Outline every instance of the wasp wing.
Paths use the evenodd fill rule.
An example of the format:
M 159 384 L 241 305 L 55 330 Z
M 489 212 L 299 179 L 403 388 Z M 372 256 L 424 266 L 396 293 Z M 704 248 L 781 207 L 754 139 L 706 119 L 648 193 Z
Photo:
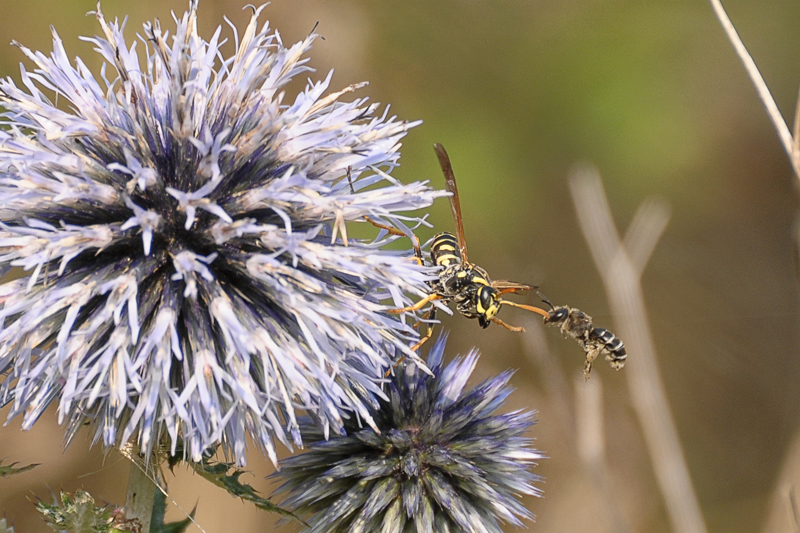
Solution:
M 499 291 L 500 294 L 511 293 L 515 293 L 519 292 L 533 289 L 537 289 L 538 287 L 519 283 L 507 280 L 495 280 L 491 282 L 491 286 Z
M 469 263 L 467 255 L 466 241 L 464 235 L 463 224 L 457 187 L 455 177 L 449 157 L 444 147 L 439 143 L 435 143 L 434 148 L 446 181 L 446 190 L 452 194 L 449 199 L 456 226 L 456 233 L 461 254 L 462 262 Z

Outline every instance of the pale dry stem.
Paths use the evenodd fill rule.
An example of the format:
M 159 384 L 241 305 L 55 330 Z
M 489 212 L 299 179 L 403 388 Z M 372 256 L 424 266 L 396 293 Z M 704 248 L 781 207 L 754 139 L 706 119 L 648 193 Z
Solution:
M 612 529 L 616 533 L 627 533 L 631 531 L 624 519 L 619 504 L 618 492 L 613 485 L 606 459 L 606 452 L 604 426 L 602 384 L 600 377 L 596 376 L 590 380 L 586 380 L 582 377 L 575 381 L 575 393 L 577 444 L 579 454 L 605 504 L 603 508 L 608 511 Z
M 658 202 L 646 202 L 637 214 L 623 242 L 619 236 L 597 171 L 592 168 L 581 168 L 572 173 L 570 185 L 580 225 L 605 286 L 620 338 L 626 343 L 629 364 L 625 368 L 633 405 L 643 431 L 657 481 L 661 490 L 673 530 L 680 533 L 706 533 L 706 527 L 694 489 L 658 368 L 656 352 L 647 317 L 646 308 L 640 282 L 642 272 L 669 218 L 668 206 Z

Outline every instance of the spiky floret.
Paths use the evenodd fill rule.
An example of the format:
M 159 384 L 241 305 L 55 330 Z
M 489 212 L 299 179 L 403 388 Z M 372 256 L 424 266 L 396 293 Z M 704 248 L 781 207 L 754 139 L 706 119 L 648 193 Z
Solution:
M 197 461 L 206 447 L 219 443 L 243 465 L 247 434 L 275 460 L 272 437 L 301 444 L 294 410 L 306 409 L 322 422 L 322 432 L 340 431 L 347 415 L 372 424 L 367 397 L 355 395 L 353 387 L 374 394 L 388 365 L 407 350 L 417 333 L 384 311 L 425 292 L 429 272 L 402 253 L 382 248 L 393 237 L 381 232 L 373 242 L 347 242 L 345 223 L 367 215 L 403 229 L 423 221 L 399 213 L 429 206 L 438 194 L 419 182 L 403 186 L 387 174 L 397 164 L 399 140 L 413 124 L 374 114 L 378 107 L 361 99 L 343 103 L 339 97 L 357 87 L 326 95 L 331 76 L 309 86 L 286 105 L 282 88 L 296 75 L 309 70 L 304 57 L 316 35 L 287 48 L 266 23 L 259 29 L 259 7 L 242 35 L 235 32 L 235 55 L 222 57 L 219 28 L 208 42 L 197 34 L 197 3 L 193 0 L 170 38 L 156 22 L 146 24 L 139 43 L 126 44 L 119 22 L 106 22 L 99 5 L 95 13 L 104 37 L 87 38 L 106 62 L 99 83 L 79 58 L 72 66 L 56 33 L 51 56 L 19 47 L 36 68 L 32 73 L 22 67 L 22 88 L 9 79 L 0 81 L 0 106 L 5 109 L 0 130 L 0 271 L 21 266 L 17 279 L 0 285 L 0 404 L 13 403 L 9 416 L 23 415 L 23 428 L 29 428 L 49 404 L 57 401 L 60 419 L 69 421 L 68 440 L 87 419 L 96 425 L 95 439 L 109 446 L 134 438 L 144 450 L 167 435 Z M 355 189 L 344 178 L 350 168 Z
M 286 459 L 278 475 L 283 482 L 277 492 L 286 496 L 281 505 L 308 516 L 309 531 L 315 533 L 359 533 L 372 532 L 413 533 L 501 533 L 499 520 L 519 526 L 522 518 L 532 519 L 533 515 L 519 501 L 520 494 L 539 495 L 540 491 L 532 484 L 540 478 L 528 470 L 542 455 L 531 447 L 533 440 L 523 435 L 534 422 L 534 413 L 529 411 L 495 414 L 512 390 L 507 384 L 513 372 L 506 372 L 464 393 L 464 388 L 479 358 L 475 350 L 445 366 L 443 360 L 445 338 L 440 338 L 430 351 L 427 364 L 436 377 L 425 374 L 412 364 L 402 366 L 388 386 L 387 397 L 371 414 L 381 434 L 348 421 L 345 425 L 349 435 L 324 440 L 316 424 L 302 423 L 301 428 L 307 442 L 314 441 L 309 450 Z

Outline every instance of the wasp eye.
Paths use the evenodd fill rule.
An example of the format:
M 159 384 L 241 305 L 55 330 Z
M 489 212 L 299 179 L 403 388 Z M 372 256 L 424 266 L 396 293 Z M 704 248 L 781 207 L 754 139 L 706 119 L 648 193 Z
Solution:
M 478 294 L 480 306 L 484 312 L 488 310 L 492 307 L 494 303 L 494 292 L 491 288 L 487 287 L 481 287 Z

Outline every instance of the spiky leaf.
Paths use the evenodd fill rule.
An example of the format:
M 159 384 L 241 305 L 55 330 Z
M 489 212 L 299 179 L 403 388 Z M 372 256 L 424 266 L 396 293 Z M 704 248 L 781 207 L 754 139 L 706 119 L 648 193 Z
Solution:
M 301 521 L 295 514 L 273 503 L 269 499 L 262 497 L 251 485 L 240 482 L 240 476 L 247 472 L 237 468 L 231 463 L 214 461 L 204 456 L 201 463 L 188 462 L 190 466 L 203 478 L 222 488 L 232 495 L 255 504 L 257 508 Z
M 22 467 L 16 468 L 17 463 L 15 462 L 8 465 L 4 465 L 0 460 L 0 477 L 5 477 L 24 472 L 31 470 L 39 464 L 30 464 Z
M 166 496 L 160 491 L 156 491 L 154 501 L 153 512 L 151 520 L 150 533 L 184 533 L 190 524 L 191 524 L 196 512 L 196 508 L 192 510 L 189 517 L 180 521 L 166 523 L 164 522 L 166 511 Z

